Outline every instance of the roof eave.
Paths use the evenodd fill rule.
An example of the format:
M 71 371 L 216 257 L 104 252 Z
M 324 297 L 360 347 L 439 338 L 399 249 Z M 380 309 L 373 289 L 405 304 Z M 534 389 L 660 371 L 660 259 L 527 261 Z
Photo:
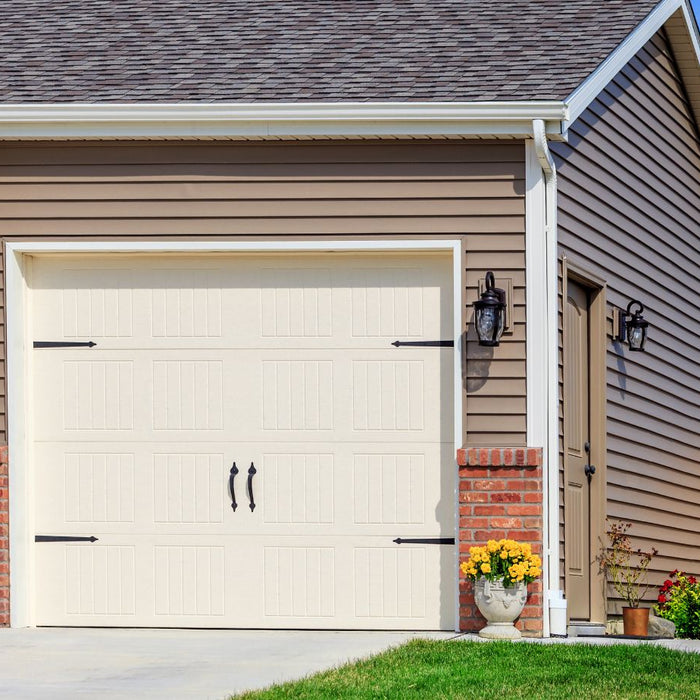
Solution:
M 253 103 L 93 104 L 7 104 L 0 106 L 0 140 L 74 139 L 230 139 L 440 137 L 524 137 L 531 135 L 533 119 L 543 119 L 552 138 L 559 137 L 568 114 L 567 106 L 561 101 L 495 101 L 491 102 L 325 103 Z

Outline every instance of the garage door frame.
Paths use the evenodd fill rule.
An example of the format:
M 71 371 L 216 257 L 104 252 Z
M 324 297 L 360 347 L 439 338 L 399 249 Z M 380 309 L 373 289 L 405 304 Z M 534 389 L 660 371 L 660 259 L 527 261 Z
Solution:
M 9 242 L 5 243 L 7 373 L 9 469 L 10 492 L 9 497 L 10 525 L 10 618 L 12 627 L 35 626 L 35 599 L 33 555 L 34 542 L 33 475 L 28 457 L 31 438 L 29 417 L 31 384 L 27 355 L 32 341 L 28 336 L 29 320 L 26 255 L 74 253 L 103 255 L 113 253 L 140 253 L 144 254 L 242 252 L 262 253 L 307 252 L 377 252 L 444 251 L 452 254 L 453 317 L 455 346 L 453 355 L 454 433 L 455 451 L 462 446 L 463 422 L 462 371 L 464 356 L 462 325 L 462 301 L 463 279 L 462 244 L 460 240 L 389 240 L 385 241 L 237 242 L 204 241 L 190 242 L 159 241 L 147 242 Z M 458 597 L 459 586 L 455 585 L 455 622 L 459 622 Z M 455 548 L 455 580 L 458 584 L 458 556 Z M 455 467 L 455 508 L 458 494 L 457 471 Z M 455 538 L 458 538 L 458 518 L 455 518 Z

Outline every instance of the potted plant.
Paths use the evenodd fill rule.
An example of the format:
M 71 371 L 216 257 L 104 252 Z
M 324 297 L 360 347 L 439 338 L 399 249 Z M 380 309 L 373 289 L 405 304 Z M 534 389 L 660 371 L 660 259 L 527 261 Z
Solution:
M 602 545 L 600 554 L 597 558 L 601 571 L 618 594 L 628 605 L 622 607 L 624 634 L 632 636 L 648 636 L 649 608 L 640 608 L 639 604 L 648 588 L 647 571 L 652 558 L 659 552 L 654 548 L 645 552 L 639 548 L 633 549 L 630 536 L 628 532 L 631 527 L 631 522 L 619 521 L 615 522 L 607 518 L 608 527 L 606 532 L 608 540 L 607 545 Z
M 496 639 L 517 639 L 522 636 L 513 623 L 522 612 L 527 598 L 527 585 L 541 575 L 541 558 L 532 552 L 530 544 L 517 542 L 513 540 L 488 540 L 487 545 L 470 547 L 470 558 L 459 566 L 467 579 L 475 582 L 475 600 L 477 607 L 488 623 L 479 633 L 481 637 Z

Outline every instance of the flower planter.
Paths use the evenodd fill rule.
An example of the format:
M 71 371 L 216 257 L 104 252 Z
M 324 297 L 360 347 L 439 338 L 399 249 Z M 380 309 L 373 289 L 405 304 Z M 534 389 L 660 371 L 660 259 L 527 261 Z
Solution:
M 504 584 L 502 579 L 491 581 L 481 577 L 475 584 L 475 601 L 479 610 L 488 622 L 487 626 L 479 631 L 479 636 L 491 639 L 521 639 L 521 632 L 514 627 L 514 622 L 522 612 L 527 598 L 527 583 L 519 582 L 507 587 Z
M 623 617 L 623 629 L 625 635 L 634 636 L 648 636 L 649 608 L 642 608 L 622 607 Z

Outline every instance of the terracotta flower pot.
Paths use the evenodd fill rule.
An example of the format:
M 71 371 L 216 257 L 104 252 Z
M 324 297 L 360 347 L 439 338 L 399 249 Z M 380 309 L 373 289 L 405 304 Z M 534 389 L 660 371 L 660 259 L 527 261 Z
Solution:
M 504 586 L 503 580 L 489 581 L 481 577 L 475 584 L 475 601 L 478 608 L 489 624 L 478 632 L 481 637 L 493 639 L 519 639 L 522 634 L 514 627 L 513 623 L 522 612 L 527 598 L 527 584 L 520 582 L 508 587 Z
M 649 608 L 640 608 L 622 607 L 623 617 L 623 629 L 625 635 L 636 636 L 648 636 Z

